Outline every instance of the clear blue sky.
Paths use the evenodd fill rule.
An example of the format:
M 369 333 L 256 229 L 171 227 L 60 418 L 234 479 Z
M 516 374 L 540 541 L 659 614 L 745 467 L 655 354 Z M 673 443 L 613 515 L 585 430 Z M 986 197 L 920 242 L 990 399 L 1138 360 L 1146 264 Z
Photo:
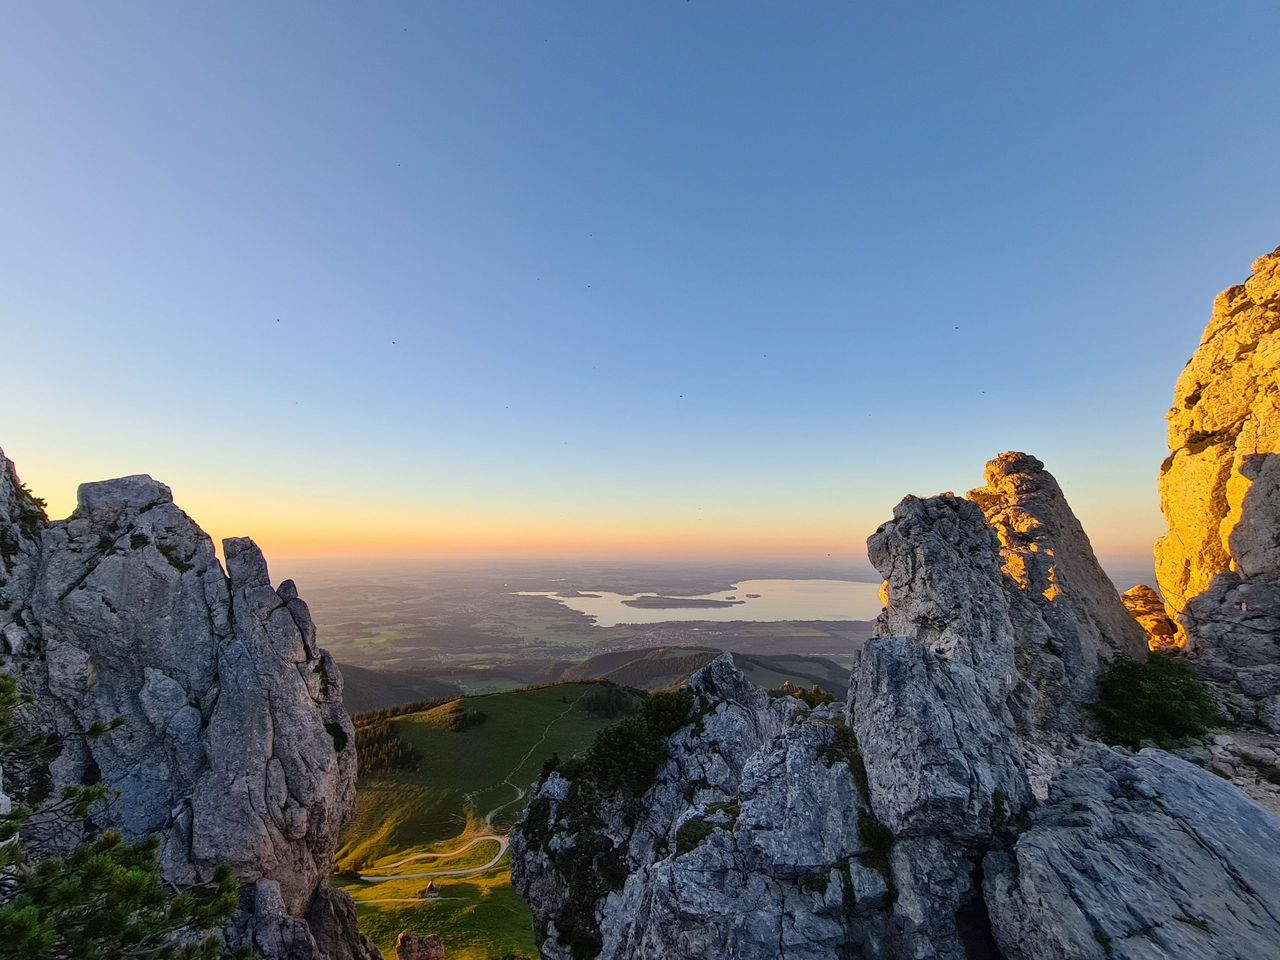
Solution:
M 0 305 L 7 397 L 0 442 L 56 513 L 70 510 L 75 481 L 144 470 L 174 485 L 180 502 L 217 535 L 257 534 L 277 553 L 466 550 L 605 553 L 862 556 L 862 540 L 902 495 L 975 486 L 984 460 L 1003 449 L 1027 449 L 1048 462 L 1110 562 L 1142 561 L 1161 526 L 1154 490 L 1173 382 L 1201 334 L 1215 292 L 1246 277 L 1251 259 L 1280 242 L 1280 8 L 1274 3 L 991 3 L 465 2 L 401 4 L 8 4 L 0 14 Z

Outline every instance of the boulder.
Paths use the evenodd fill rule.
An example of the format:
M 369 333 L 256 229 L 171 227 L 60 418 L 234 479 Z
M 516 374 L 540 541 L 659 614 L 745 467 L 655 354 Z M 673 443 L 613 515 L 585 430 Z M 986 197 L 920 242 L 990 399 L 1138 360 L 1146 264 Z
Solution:
M 1125 607 L 1146 634 L 1148 650 L 1166 652 L 1178 649 L 1179 645 L 1177 624 L 1169 617 L 1163 600 L 1153 588 L 1144 584 L 1139 584 L 1122 593 L 1120 598 Z
M 993 933 L 1005 960 L 1144 960 L 1169 956 L 1194 960 L 1248 960 L 1277 955 L 1280 937 L 1280 821 L 1228 783 L 1163 751 L 1148 749 L 1137 755 L 1097 747 L 1054 783 L 1049 802 L 1035 812 L 1032 823 L 1009 851 L 992 851 L 984 860 L 985 894 Z
M 395 947 L 397 960 L 445 960 L 446 954 L 442 943 L 437 936 L 420 936 L 402 932 L 397 939 Z

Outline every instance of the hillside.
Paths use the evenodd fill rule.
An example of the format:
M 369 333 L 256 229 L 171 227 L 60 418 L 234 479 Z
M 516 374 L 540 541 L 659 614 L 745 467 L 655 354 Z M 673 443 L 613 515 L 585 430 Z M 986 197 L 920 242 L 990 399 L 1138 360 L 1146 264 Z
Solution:
M 461 695 L 462 691 L 454 684 L 422 672 L 407 670 L 383 670 L 342 663 L 340 669 L 344 684 L 343 698 L 348 711 L 353 715 L 414 701 Z
M 524 809 L 524 792 L 553 753 L 567 758 L 586 748 L 597 731 L 618 718 L 597 715 L 588 706 L 611 689 L 603 683 L 573 682 L 460 699 L 391 720 L 395 734 L 421 758 L 416 771 L 383 771 L 360 779 L 355 818 L 343 834 L 337 856 L 340 886 L 355 899 L 362 930 L 384 951 L 389 951 L 400 931 L 437 934 L 445 943 L 450 959 L 483 960 L 508 953 L 535 955 L 530 912 L 510 888 L 506 833 Z M 433 878 L 439 888 L 439 898 L 424 902 L 419 894 Z M 384 878 L 372 883 L 360 876 Z
M 565 680 L 607 679 L 622 685 L 652 691 L 680 686 L 695 672 L 721 654 L 721 649 L 705 647 L 657 647 L 649 649 L 613 652 L 590 658 L 565 670 L 560 677 Z M 733 653 L 735 663 L 754 685 L 767 689 L 776 688 L 785 680 L 806 687 L 816 684 L 843 699 L 847 691 L 848 668 L 828 658 L 802 655 L 768 656 Z

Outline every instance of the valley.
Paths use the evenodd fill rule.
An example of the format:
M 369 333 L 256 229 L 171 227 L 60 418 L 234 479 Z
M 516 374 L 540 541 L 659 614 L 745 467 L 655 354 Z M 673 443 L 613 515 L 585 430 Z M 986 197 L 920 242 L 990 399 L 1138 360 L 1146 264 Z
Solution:
M 335 885 L 353 897 L 362 930 L 386 953 L 400 932 L 438 935 L 452 959 L 483 960 L 506 955 L 535 956 L 530 909 L 512 892 L 506 834 L 524 810 L 527 789 L 551 757 L 570 758 L 587 749 L 596 733 L 630 711 L 645 692 L 676 687 L 720 653 L 711 648 L 664 648 L 603 654 L 564 669 L 560 683 L 461 698 L 388 718 L 396 736 L 417 756 L 415 769 L 379 770 L 360 777 L 355 818 L 344 832 L 337 852 Z M 738 654 L 736 662 L 757 687 L 776 688 L 786 681 L 806 687 L 816 684 L 843 698 L 848 670 L 829 659 L 813 657 L 771 657 Z M 356 715 L 357 737 L 374 715 Z M 354 673 L 362 684 L 377 671 Z
M 852 595 L 875 593 L 869 575 L 856 573 L 858 580 L 830 565 L 776 563 L 747 565 L 556 563 L 435 563 L 421 560 L 379 564 L 313 559 L 292 564 L 327 647 L 344 669 L 344 699 L 353 713 L 420 699 L 494 692 L 554 681 L 588 658 L 665 647 L 729 650 L 750 655 L 830 658 L 846 669 L 856 647 L 870 635 L 870 620 L 878 610 L 864 603 L 868 619 L 780 619 L 805 609 L 829 617 L 832 587 L 846 586 Z M 683 603 L 710 595 L 730 595 L 735 585 L 752 581 L 786 586 L 781 607 L 749 589 L 737 597 L 741 604 L 723 608 L 642 609 L 610 599 L 652 595 Z M 627 613 L 626 623 L 603 618 L 602 604 Z M 802 596 L 820 586 L 819 600 L 785 602 L 787 594 Z
M 535 688 L 465 698 L 392 719 L 396 734 L 418 754 L 418 769 L 378 772 L 360 779 L 355 819 L 344 833 L 338 851 L 336 884 L 354 898 L 362 930 L 386 953 L 400 932 L 439 935 L 452 959 L 483 960 L 508 954 L 535 956 L 530 909 L 511 890 L 505 835 L 523 810 L 525 791 L 551 755 L 572 756 L 587 748 L 596 732 L 618 718 L 601 714 L 609 686 L 596 682 L 566 682 Z M 462 728 L 452 720 L 460 713 L 482 719 Z M 434 896 L 423 898 L 423 890 L 434 881 Z

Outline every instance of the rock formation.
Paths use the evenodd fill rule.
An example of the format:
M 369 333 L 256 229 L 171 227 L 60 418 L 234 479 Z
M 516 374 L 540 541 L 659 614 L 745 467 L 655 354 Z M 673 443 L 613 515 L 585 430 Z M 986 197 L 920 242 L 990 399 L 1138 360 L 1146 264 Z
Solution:
M 119 828 L 130 839 L 160 833 L 162 874 L 177 886 L 205 880 L 219 863 L 230 864 L 244 887 L 244 906 L 232 925 L 229 940 L 252 945 L 257 957 L 344 960 L 378 956 L 356 931 L 349 897 L 327 888 L 338 831 L 353 809 L 356 765 L 353 728 L 342 706 L 342 679 L 328 654 L 317 646 L 313 621 L 291 580 L 272 588 L 263 556 L 250 539 L 225 540 L 225 575 L 207 535 L 173 503 L 170 489 L 144 475 L 81 485 L 72 517 L 53 523 L 19 482 L 12 464 L 0 452 L 0 629 L 5 667 L 34 698 L 26 722 L 67 735 L 121 717 L 124 724 L 98 741 L 73 738 L 51 769 L 56 786 L 98 778 L 121 791 L 121 798 L 93 815 L 99 826 Z
M 551 960 L 673 958 L 932 960 L 1193 957 L 1246 959 L 1280 951 L 1279 820 L 1226 781 L 1158 749 L 1132 753 L 1091 741 L 1088 708 L 1102 663 L 1116 655 L 1143 656 L 1145 637 L 1108 582 L 1052 477 L 1030 456 L 1006 453 L 988 465 L 987 484 L 970 497 L 906 498 L 868 542 L 870 559 L 885 578 L 885 605 L 872 638 L 854 658 L 846 713 L 754 691 L 725 655 L 693 676 L 690 721 L 667 741 L 667 763 L 641 797 L 593 788 L 555 771 L 533 786 L 524 819 L 512 837 L 513 881 L 533 908 L 542 956 Z
M 1008 849 L 989 852 L 984 863 L 984 890 L 993 934 L 1005 960 L 1103 960 L 1107 958 L 1199 958 L 1225 960 L 1276 956 L 1280 938 L 1280 821 L 1223 780 L 1164 752 L 1148 748 L 1135 756 L 1095 746 L 1055 780 L 1049 801 L 1035 812 L 1033 823 Z
M 1019 638 L 1019 673 L 1040 688 L 1041 702 L 1037 708 L 1041 723 L 1075 731 L 1085 725 L 1087 716 L 1081 707 L 1093 701 L 1101 665 L 1117 656 L 1144 660 L 1147 650 L 1146 636 L 1126 609 L 1095 556 L 1084 529 L 1068 505 L 1059 484 L 1038 459 L 1021 453 L 1003 453 L 985 466 L 986 485 L 967 494 L 982 507 L 986 519 L 999 538 L 1014 631 Z M 1010 581 L 1018 589 L 1008 590 Z
M 438 937 L 432 936 L 423 936 L 401 933 L 398 937 L 395 947 L 396 953 L 396 960 L 446 960 L 446 954 L 442 944 Z
M 1178 630 L 1176 623 L 1169 617 L 1164 603 L 1159 594 L 1149 585 L 1139 584 L 1122 593 L 1120 598 L 1126 609 L 1144 631 L 1149 649 L 1153 651 L 1170 652 L 1179 649 Z
M 602 800 L 597 811 L 585 813 L 572 783 L 553 772 L 531 792 L 523 829 L 512 834 L 512 877 L 517 890 L 534 906 L 535 928 L 543 956 L 560 960 L 595 955 L 605 958 L 675 957 L 688 958 L 760 957 L 830 958 L 884 935 L 889 894 L 883 863 L 878 866 L 862 823 L 872 821 L 858 783 L 860 767 L 850 734 L 835 705 L 810 710 L 792 696 L 772 699 L 749 684 L 726 653 L 698 672 L 690 682 L 697 716 L 668 742 L 670 759 L 642 800 L 621 794 Z
M 1168 418 L 1170 455 L 1160 471 L 1161 504 L 1170 530 L 1155 546 L 1158 585 L 1179 628 L 1178 643 L 1189 647 L 1198 671 L 1216 684 L 1222 704 L 1234 720 L 1280 732 L 1280 518 L 1280 314 L 1280 252 L 1258 258 L 1248 280 L 1219 294 L 1201 343 L 1178 380 Z

